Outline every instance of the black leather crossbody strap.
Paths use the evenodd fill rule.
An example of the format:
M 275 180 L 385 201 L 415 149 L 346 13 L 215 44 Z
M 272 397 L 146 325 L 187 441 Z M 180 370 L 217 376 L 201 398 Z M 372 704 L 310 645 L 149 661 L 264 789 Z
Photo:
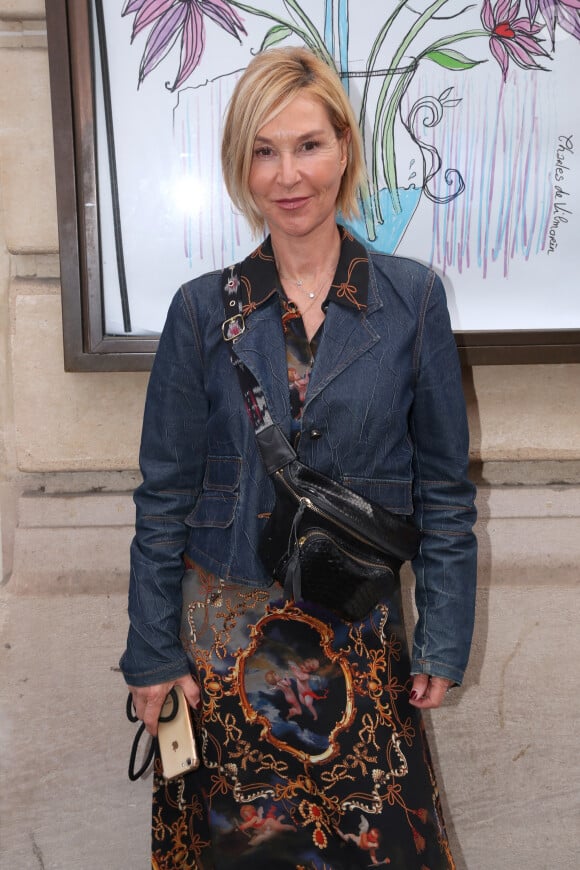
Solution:
M 252 373 L 235 354 L 234 347 L 237 340 L 246 329 L 239 273 L 239 263 L 222 270 L 222 294 L 225 317 L 222 326 L 222 334 L 225 341 L 229 344 L 231 361 L 237 372 L 239 381 L 247 412 L 256 433 L 274 425 L 261 387 Z
M 278 425 L 274 424 L 256 432 L 256 438 L 260 454 L 269 475 L 273 474 L 277 471 L 285 467 L 297 459 L 296 453 L 290 443 L 281 430 Z
M 222 274 L 222 294 L 225 317 L 222 327 L 223 339 L 230 344 L 230 359 L 237 372 L 242 394 L 248 415 L 255 430 L 259 452 L 269 475 L 296 459 L 296 453 L 282 431 L 273 421 L 269 412 L 262 389 L 252 372 L 236 356 L 234 348 L 236 341 L 245 330 L 245 323 L 238 264 L 225 268 Z

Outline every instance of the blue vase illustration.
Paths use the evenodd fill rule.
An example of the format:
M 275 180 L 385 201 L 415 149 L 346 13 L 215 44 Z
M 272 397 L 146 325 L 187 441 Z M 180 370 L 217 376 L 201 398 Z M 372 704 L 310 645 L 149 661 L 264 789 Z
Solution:
M 378 192 L 378 210 L 376 201 L 366 204 L 375 211 L 380 211 L 382 218 L 382 222 L 374 221 L 374 232 L 367 226 L 362 213 L 358 218 L 345 221 L 347 227 L 364 246 L 376 252 L 388 254 L 394 253 L 399 245 L 411 221 L 420 201 L 422 188 L 411 185 L 409 188 L 397 189 L 397 198 L 401 208 L 395 209 L 393 198 L 388 190 L 384 188 Z

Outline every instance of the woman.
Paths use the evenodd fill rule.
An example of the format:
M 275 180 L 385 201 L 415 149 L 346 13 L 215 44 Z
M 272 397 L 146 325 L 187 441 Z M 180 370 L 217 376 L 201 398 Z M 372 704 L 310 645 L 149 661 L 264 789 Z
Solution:
M 235 369 L 223 336 L 222 276 L 207 274 L 182 287 L 172 302 L 150 377 L 140 456 L 144 483 L 136 491 L 137 529 L 132 548 L 129 639 L 121 664 L 139 716 L 153 735 L 164 698 L 173 685 L 180 684 L 197 715 L 203 764 L 196 772 L 167 784 L 156 765 L 153 814 L 153 866 L 159 868 L 358 868 L 381 864 L 421 870 L 453 867 L 419 710 L 439 706 L 449 685 L 461 683 L 471 643 L 475 588 L 474 489 L 466 478 L 468 437 L 458 362 L 441 282 L 431 271 L 414 261 L 368 253 L 335 219 L 355 213 L 357 191 L 363 179 L 362 149 L 356 121 L 336 73 L 303 48 L 275 49 L 256 56 L 238 82 L 226 117 L 222 149 L 223 172 L 230 196 L 257 233 L 267 228 L 270 236 L 240 265 L 246 329 L 235 342 L 235 353 L 260 384 L 272 417 L 292 440 L 301 460 L 400 515 L 411 516 L 424 537 L 414 562 L 418 615 L 411 662 L 406 651 L 398 586 L 388 591 L 362 621 L 351 622 L 307 600 L 286 601 L 257 555 L 260 536 L 274 503 L 274 490 L 258 451 Z

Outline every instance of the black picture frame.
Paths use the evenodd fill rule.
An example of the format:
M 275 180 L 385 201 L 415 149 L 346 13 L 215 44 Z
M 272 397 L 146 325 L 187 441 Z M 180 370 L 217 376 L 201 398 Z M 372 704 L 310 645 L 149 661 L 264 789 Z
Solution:
M 145 371 L 151 367 L 157 345 L 157 338 L 150 335 L 110 335 L 105 332 L 98 207 L 96 139 L 91 0 L 46 0 L 46 5 L 59 229 L 65 369 L 69 371 Z M 550 330 L 482 331 L 457 331 L 455 335 L 462 364 L 467 365 L 555 363 L 580 363 L 580 330 L 563 328 Z

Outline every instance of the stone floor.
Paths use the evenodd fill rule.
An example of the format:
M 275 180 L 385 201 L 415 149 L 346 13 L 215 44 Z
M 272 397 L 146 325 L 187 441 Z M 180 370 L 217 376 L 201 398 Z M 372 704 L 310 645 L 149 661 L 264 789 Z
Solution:
M 15 597 L 3 592 L 0 596 L 0 742 L 0 866 L 6 870 L 135 870 L 149 867 L 149 809 L 150 782 L 130 783 L 126 773 L 134 726 L 125 719 L 125 685 L 116 667 L 126 625 L 126 596 Z

